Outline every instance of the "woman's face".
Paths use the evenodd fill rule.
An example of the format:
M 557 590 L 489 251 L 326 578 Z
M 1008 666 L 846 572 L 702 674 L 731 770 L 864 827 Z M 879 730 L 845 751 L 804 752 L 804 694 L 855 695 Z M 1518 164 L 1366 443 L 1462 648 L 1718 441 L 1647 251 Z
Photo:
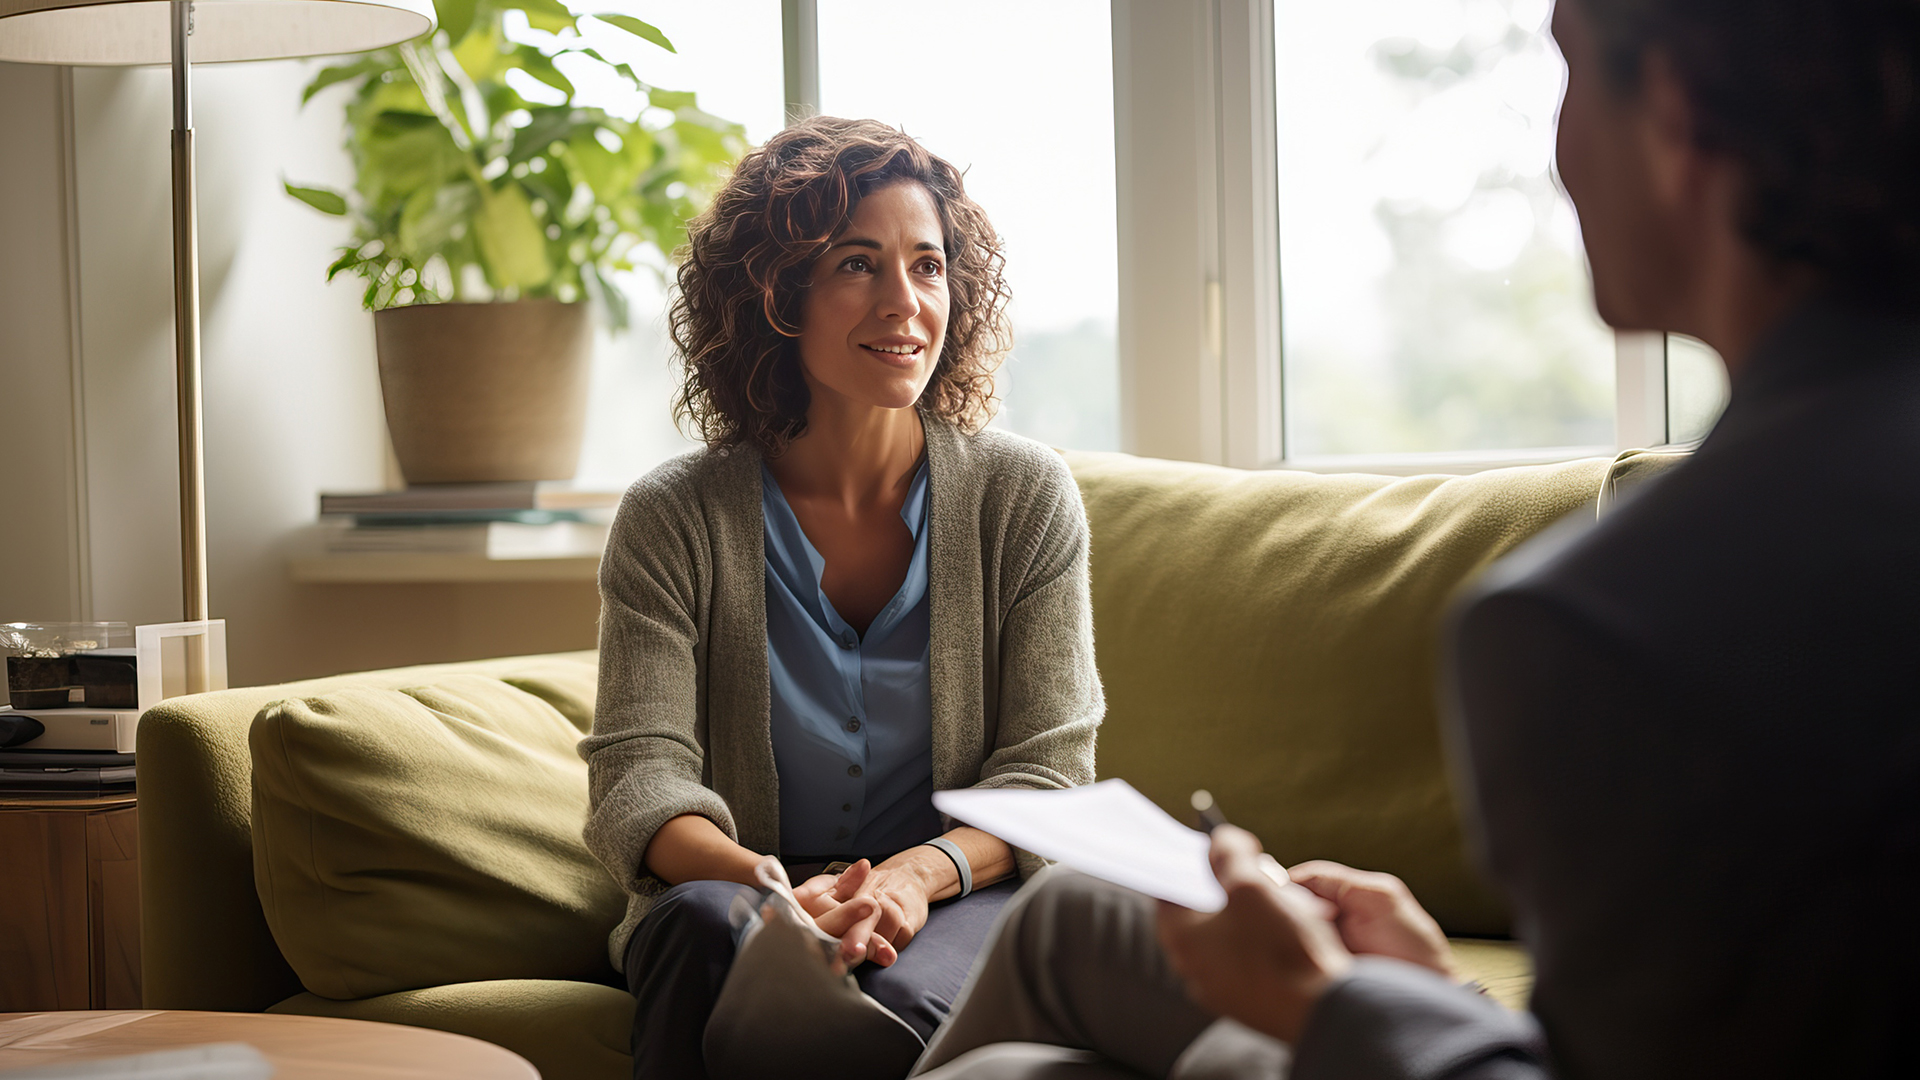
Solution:
M 848 225 L 814 263 L 800 313 L 799 353 L 816 406 L 829 396 L 888 410 L 913 407 L 932 375 L 944 338 L 950 308 L 944 234 L 932 195 L 919 183 L 902 181 L 877 189 L 860 201 Z

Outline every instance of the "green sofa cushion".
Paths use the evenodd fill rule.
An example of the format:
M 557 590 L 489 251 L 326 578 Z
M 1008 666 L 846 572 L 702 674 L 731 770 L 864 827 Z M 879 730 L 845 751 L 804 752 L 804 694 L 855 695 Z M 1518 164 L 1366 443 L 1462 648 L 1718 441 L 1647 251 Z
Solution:
M 624 894 L 586 850 L 580 836 L 588 799 L 584 764 L 574 751 L 581 730 L 544 698 L 481 675 L 446 675 L 429 685 L 402 689 L 348 688 L 274 703 L 262 711 L 251 728 L 254 868 L 257 890 L 274 939 L 308 992 L 330 999 L 362 998 L 448 983 L 513 978 L 611 980 L 604 940 L 625 910 Z
M 1109 707 L 1097 748 L 1099 775 L 1123 778 L 1183 819 L 1192 789 L 1209 788 L 1228 818 L 1254 831 L 1282 862 L 1328 858 L 1400 875 L 1452 934 L 1500 934 L 1509 926 L 1504 908 L 1480 882 L 1465 849 L 1442 751 L 1437 699 L 1440 623 L 1460 583 L 1549 523 L 1594 501 L 1609 462 L 1595 459 L 1450 477 L 1253 472 L 1108 454 L 1068 453 L 1090 521 L 1092 591 L 1097 659 Z
M 634 1008 L 633 999 L 626 991 L 595 984 L 551 980 L 519 979 L 455 984 L 384 995 L 357 1001 L 336 1001 L 304 993 L 271 1006 L 269 1012 L 346 1018 L 430 1028 L 479 1038 L 514 1051 L 532 1063 L 545 1080 L 631 1080 L 633 1066 L 629 1050 Z

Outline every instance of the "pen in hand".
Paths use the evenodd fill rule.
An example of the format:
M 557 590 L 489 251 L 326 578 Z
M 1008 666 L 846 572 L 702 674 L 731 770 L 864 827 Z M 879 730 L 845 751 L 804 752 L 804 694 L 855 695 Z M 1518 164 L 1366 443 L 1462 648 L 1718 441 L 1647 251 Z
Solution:
M 1210 834 L 1219 826 L 1227 824 L 1227 820 L 1209 791 L 1197 788 L 1191 795 L 1190 802 L 1196 814 L 1200 830 Z M 1268 853 L 1262 852 L 1260 856 L 1260 868 L 1277 884 L 1284 887 L 1293 884 L 1283 866 Z

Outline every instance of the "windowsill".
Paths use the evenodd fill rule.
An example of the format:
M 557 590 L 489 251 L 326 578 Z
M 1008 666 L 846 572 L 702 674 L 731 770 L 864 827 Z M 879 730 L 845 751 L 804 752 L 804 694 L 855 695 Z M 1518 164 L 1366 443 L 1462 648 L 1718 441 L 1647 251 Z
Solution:
M 295 583 L 312 584 L 497 583 L 538 582 L 596 582 L 600 555 L 593 553 L 542 558 L 490 558 L 486 555 L 430 552 L 381 552 L 377 553 L 338 553 L 301 556 L 289 559 L 289 576 Z
M 1503 468 L 1548 464 L 1593 457 L 1613 458 L 1619 452 L 1608 446 L 1580 446 L 1539 448 L 1505 451 L 1403 453 L 1370 455 L 1321 455 L 1290 458 L 1275 464 L 1271 468 L 1328 474 L 1351 473 L 1402 476 L 1440 474 L 1463 475 Z

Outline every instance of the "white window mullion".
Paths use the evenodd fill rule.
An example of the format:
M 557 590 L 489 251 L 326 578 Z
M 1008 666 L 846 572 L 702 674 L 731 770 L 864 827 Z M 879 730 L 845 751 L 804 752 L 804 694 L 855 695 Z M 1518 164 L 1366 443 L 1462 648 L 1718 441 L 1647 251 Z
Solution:
M 818 114 L 820 110 L 820 93 L 817 0 L 782 0 L 785 113 L 788 123 Z
M 1221 293 L 1222 432 L 1225 463 L 1242 469 L 1277 466 L 1283 456 L 1277 168 L 1273 54 L 1273 0 L 1214 0 L 1219 245 L 1218 260 Z
M 1667 354 L 1665 334 L 1616 332 L 1616 450 L 1661 446 L 1669 442 L 1666 364 Z

